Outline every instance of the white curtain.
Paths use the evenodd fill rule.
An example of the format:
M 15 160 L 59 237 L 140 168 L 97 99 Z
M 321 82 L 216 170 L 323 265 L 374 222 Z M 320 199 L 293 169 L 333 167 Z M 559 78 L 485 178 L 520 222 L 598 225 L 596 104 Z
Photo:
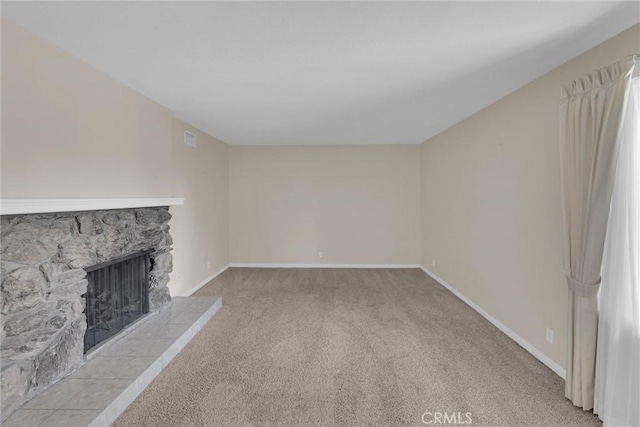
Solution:
M 611 197 L 624 112 L 628 96 L 634 62 L 630 60 L 608 66 L 576 80 L 563 87 L 560 109 L 560 131 L 564 257 L 564 264 L 568 287 L 568 313 L 566 377 L 565 394 L 574 404 L 588 410 L 593 408 L 594 396 L 596 341 L 598 320 L 597 295 L 600 283 L 603 251 L 611 201 Z
M 604 253 L 599 309 L 594 406 L 594 411 L 603 421 L 605 426 L 640 426 L 640 78 L 632 80 L 632 88 L 629 94 L 623 124 Z

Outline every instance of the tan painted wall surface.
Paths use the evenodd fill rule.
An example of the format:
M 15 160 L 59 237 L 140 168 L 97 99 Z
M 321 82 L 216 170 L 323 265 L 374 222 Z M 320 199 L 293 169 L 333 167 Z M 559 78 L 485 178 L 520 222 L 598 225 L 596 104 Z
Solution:
M 167 109 L 132 90 L 7 20 L 2 19 L 2 197 L 136 197 L 171 196 L 171 176 L 167 172 L 171 166 L 171 114 Z
M 355 263 L 418 263 L 420 258 L 419 218 L 420 202 L 420 146 L 408 146 L 230 146 L 230 241 L 231 263 L 321 263 L 332 264 Z M 318 259 L 318 251 L 324 251 L 324 259 Z
M 174 272 L 171 276 L 171 289 L 174 295 L 181 295 L 226 266 L 229 262 L 228 242 L 229 202 L 229 150 L 228 146 L 178 119 L 173 119 L 173 152 L 172 161 L 174 174 L 172 180 L 173 193 L 187 198 L 185 205 L 172 207 L 171 233 L 174 238 Z M 185 129 L 197 135 L 197 147 L 191 147 L 184 144 L 184 133 Z
M 420 146 L 228 147 L 198 131 L 199 146 L 195 150 L 182 144 L 184 124 L 171 116 L 168 110 L 11 23 L 2 20 L 2 197 L 187 197 L 187 206 L 172 209 L 175 266 L 170 285 L 174 294 L 183 293 L 231 261 L 251 263 L 414 263 L 421 262 L 554 360 L 564 366 L 566 331 L 566 289 L 561 264 L 561 248 L 558 140 L 558 85 L 640 49 L 640 26 L 634 27 L 503 99 Z M 546 326 L 555 330 L 555 343 L 549 346 L 543 338 Z M 320 250 L 325 252 L 324 260 L 317 259 Z
M 105 197 L 186 197 L 186 205 L 172 208 L 171 232 L 174 240 L 174 271 L 169 285 L 174 296 L 191 288 L 228 263 L 228 154 L 226 145 L 198 131 L 199 147 L 192 149 L 182 144 L 184 123 L 173 118 L 170 111 L 7 20 L 2 19 L 2 126 L 1 193 L 4 198 Z M 206 261 L 211 261 L 211 268 L 207 269 Z
M 422 264 L 559 364 L 565 366 L 567 294 L 562 264 L 562 247 L 559 154 L 559 88 L 561 84 L 634 53 L 640 53 L 640 26 L 637 25 L 601 45 L 574 59 L 424 143 L 422 149 Z M 544 339 L 547 326 L 554 330 L 554 343 L 549 345 Z

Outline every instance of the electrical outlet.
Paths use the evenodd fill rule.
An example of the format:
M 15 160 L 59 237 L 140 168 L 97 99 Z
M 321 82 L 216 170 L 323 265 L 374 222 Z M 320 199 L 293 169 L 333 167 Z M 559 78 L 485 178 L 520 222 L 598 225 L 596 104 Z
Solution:
M 437 267 L 436 266 L 436 261 L 434 260 L 432 260 L 432 264 L 431 262 L 433 268 Z
M 207 269 L 210 269 L 211 267 L 211 261 L 208 261 L 207 264 Z
M 324 255 L 323 251 L 319 251 L 321 252 L 318 252 L 318 257 L 319 259 L 323 259 Z
M 550 343 L 553 343 L 553 337 L 554 331 L 548 328 L 546 330 L 546 341 Z

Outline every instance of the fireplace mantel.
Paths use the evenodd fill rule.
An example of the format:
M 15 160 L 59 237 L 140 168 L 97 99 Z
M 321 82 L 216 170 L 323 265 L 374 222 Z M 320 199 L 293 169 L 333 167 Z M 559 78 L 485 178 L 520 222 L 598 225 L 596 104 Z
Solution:
M 26 198 L 16 199 L 2 198 L 0 201 L 0 215 L 13 215 L 43 213 L 68 212 L 136 208 L 183 205 L 184 203 L 184 198 L 71 198 L 67 199 L 59 198 L 44 199 L 38 198 Z

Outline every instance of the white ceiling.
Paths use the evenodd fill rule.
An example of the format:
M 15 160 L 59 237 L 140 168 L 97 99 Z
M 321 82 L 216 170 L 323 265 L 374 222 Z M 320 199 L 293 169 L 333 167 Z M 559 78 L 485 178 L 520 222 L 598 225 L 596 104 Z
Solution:
M 229 144 L 339 144 L 420 143 L 555 67 L 640 21 L 640 2 L 473 2 L 62 2 L 2 2 L 2 14 L 141 93 L 168 107 L 175 115 Z

